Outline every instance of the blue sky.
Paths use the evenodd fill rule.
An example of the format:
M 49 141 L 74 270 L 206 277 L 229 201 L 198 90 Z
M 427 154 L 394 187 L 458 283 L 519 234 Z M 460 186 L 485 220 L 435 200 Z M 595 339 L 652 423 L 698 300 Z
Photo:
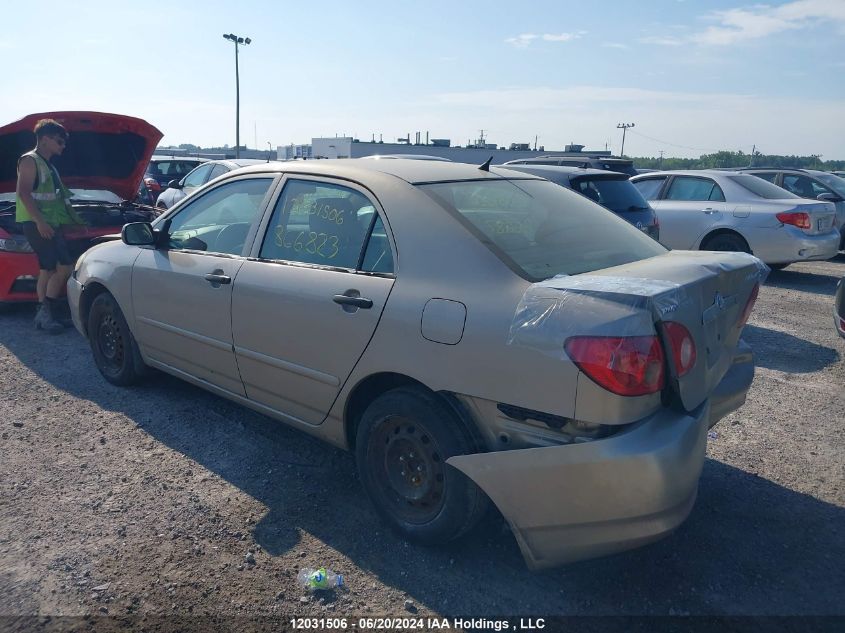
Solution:
M 636 124 L 627 134 L 625 152 L 630 155 L 694 156 L 721 149 L 783 154 L 821 154 L 824 159 L 845 159 L 845 0 L 796 0 L 758 4 L 727 0 L 554 1 L 508 2 L 470 0 L 271 2 L 79 2 L 38 1 L 4 6 L 0 51 L 7 60 L 5 97 L 0 104 L 0 122 L 6 123 L 32 112 L 69 109 L 111 111 L 142 117 L 162 130 L 167 144 L 234 145 L 234 45 L 221 37 L 230 32 L 253 39 L 240 53 L 241 142 L 253 148 L 308 142 L 314 136 L 354 135 L 364 141 L 382 135 L 385 141 L 417 132 L 463 144 L 483 131 L 489 143 L 535 142 L 555 150 L 570 142 L 620 151 L 622 121 Z

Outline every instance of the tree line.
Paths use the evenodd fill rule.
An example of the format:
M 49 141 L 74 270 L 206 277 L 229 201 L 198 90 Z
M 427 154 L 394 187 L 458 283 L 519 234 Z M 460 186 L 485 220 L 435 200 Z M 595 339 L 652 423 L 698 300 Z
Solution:
M 649 157 L 633 157 L 634 165 L 639 168 L 664 169 L 697 169 L 743 167 L 764 167 L 813 169 L 829 171 L 838 170 L 845 170 L 845 160 L 834 160 L 822 161 L 819 156 L 775 155 L 762 154 L 758 152 L 747 154 L 741 151 L 721 151 L 710 154 L 705 154 L 697 158 Z

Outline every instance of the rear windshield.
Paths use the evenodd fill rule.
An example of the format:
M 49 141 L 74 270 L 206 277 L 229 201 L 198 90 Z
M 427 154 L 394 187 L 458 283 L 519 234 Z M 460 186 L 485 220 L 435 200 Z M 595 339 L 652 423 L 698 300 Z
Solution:
M 462 222 L 469 230 L 520 276 L 534 282 L 562 274 L 573 275 L 624 264 L 663 254 L 666 249 L 627 222 L 578 195 L 548 181 L 530 180 L 485 180 L 428 184 L 418 186 Z
M 630 176 L 638 175 L 638 173 L 633 165 L 633 161 L 617 160 L 609 160 L 603 161 L 599 159 L 602 169 L 626 174 Z
M 617 213 L 631 212 L 649 210 L 649 205 L 634 185 L 629 180 L 621 179 L 585 178 L 572 179 L 571 184 L 572 189 L 591 199 L 605 207 Z
M 730 180 L 756 195 L 766 199 L 781 199 L 796 198 L 799 197 L 786 190 L 756 176 L 750 175 L 735 175 L 726 177 Z

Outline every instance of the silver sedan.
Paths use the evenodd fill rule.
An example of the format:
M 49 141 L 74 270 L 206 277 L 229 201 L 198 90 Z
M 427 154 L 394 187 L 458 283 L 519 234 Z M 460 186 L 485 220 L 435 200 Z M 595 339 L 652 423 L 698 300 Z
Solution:
M 781 267 L 797 261 L 824 260 L 837 255 L 839 245 L 839 232 L 835 225 L 835 206 L 830 202 L 805 200 L 755 176 L 738 172 L 715 170 L 697 170 L 648 173 L 631 179 L 656 212 L 660 223 L 660 241 L 668 248 L 750 252 L 773 267 Z
M 542 179 L 456 163 L 396 159 L 376 161 L 317 161 L 265 164 L 234 171 L 214 181 L 153 222 L 125 225 L 122 240 L 99 245 L 81 257 L 67 289 L 76 326 L 89 340 L 96 365 L 108 382 L 133 385 L 151 368 L 162 370 L 355 453 L 363 488 L 385 521 L 410 539 L 439 544 L 462 536 L 484 518 L 491 500 L 508 521 L 530 567 L 541 568 L 639 546 L 670 533 L 687 517 L 695 501 L 710 426 L 743 403 L 754 374 L 752 352 L 739 338 L 767 268 L 755 257 L 737 253 L 670 252 L 623 220 L 584 197 Z

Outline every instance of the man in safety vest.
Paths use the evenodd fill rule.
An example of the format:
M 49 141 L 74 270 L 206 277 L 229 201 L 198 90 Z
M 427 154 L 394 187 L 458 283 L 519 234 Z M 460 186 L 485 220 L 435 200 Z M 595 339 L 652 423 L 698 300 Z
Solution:
M 40 305 L 35 320 L 36 327 L 53 334 L 61 332 L 64 328 L 58 317 L 65 286 L 71 273 L 74 262 L 63 236 L 63 229 L 66 225 L 82 223 L 70 205 L 71 192 L 62 184 L 57 171 L 49 161 L 63 152 L 69 135 L 62 125 L 51 119 L 42 119 L 35 124 L 36 147 L 19 158 L 16 194 L 16 221 L 22 224 L 25 236 L 38 257 L 40 271 L 37 286 L 37 292 Z

